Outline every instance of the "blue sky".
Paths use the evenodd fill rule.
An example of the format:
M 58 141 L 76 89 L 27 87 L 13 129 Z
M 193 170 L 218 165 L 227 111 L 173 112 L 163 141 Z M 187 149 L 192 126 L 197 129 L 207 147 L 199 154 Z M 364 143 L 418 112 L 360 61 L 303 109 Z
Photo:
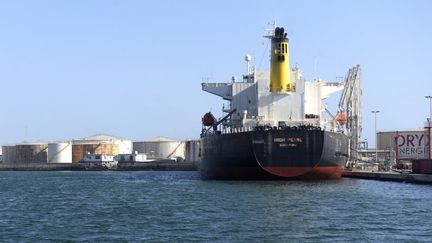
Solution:
M 374 143 L 374 121 L 370 110 L 379 110 L 378 130 L 420 128 L 429 114 L 429 103 L 423 96 L 432 95 L 431 60 L 432 54 L 431 1 L 116 1 L 61 1 L 0 1 L 0 97 L 1 101 L 0 144 L 39 140 L 61 140 L 81 137 L 98 133 L 105 133 L 140 140 L 159 135 L 182 139 L 199 137 L 201 116 L 210 110 L 220 116 L 222 100 L 199 90 L 203 77 L 214 82 L 228 81 L 233 74 L 240 77 L 244 69 L 244 54 L 251 54 L 255 65 L 262 70 L 268 69 L 269 60 L 263 31 L 273 19 L 288 30 L 292 64 L 298 63 L 306 79 L 318 77 L 331 81 L 345 74 L 350 67 L 361 63 L 363 70 L 363 138 Z M 340 97 L 336 96 L 328 105 L 332 104 Z

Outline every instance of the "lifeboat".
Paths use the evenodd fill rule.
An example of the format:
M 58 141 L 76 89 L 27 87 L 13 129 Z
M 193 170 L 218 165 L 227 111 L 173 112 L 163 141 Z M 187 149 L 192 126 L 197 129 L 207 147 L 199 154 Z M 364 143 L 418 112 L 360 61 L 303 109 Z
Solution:
M 340 113 L 339 111 L 336 117 L 337 122 L 342 125 L 345 125 L 347 121 L 347 118 L 344 112 L 340 111 Z

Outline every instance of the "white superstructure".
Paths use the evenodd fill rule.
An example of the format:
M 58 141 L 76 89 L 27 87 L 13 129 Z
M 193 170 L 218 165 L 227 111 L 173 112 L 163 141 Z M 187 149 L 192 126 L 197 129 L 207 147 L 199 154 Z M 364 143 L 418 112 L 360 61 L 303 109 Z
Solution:
M 344 83 L 340 82 L 324 82 L 320 80 L 309 82 L 305 81 L 298 68 L 294 68 L 291 73 L 291 77 L 295 80 L 296 86 L 296 92 L 282 92 L 276 93 L 269 90 L 269 72 L 258 72 L 254 73 L 253 78 L 240 82 L 218 83 L 202 83 L 202 89 L 208 92 L 219 96 L 228 101 L 228 105 L 224 106 L 224 112 L 230 112 L 236 109 L 229 120 L 223 124 L 223 130 L 231 130 L 242 129 L 247 130 L 257 126 L 270 126 L 272 127 L 310 125 L 319 126 L 324 129 L 335 130 L 337 127 L 332 117 L 328 118 L 325 103 L 326 99 L 332 94 L 344 88 Z

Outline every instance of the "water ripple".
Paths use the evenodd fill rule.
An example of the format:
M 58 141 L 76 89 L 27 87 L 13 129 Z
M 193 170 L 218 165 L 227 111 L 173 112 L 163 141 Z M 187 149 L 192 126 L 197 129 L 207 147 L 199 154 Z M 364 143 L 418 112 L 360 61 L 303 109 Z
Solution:
M 303 182 L 293 181 L 201 181 L 197 172 L 0 172 L 0 241 L 22 242 L 37 241 L 89 241 L 94 242 L 119 241 L 234 242 L 288 242 L 345 242 L 349 241 L 378 242 L 408 241 L 429 242 L 432 237 L 432 203 L 432 187 L 425 185 L 346 179 L 335 181 Z

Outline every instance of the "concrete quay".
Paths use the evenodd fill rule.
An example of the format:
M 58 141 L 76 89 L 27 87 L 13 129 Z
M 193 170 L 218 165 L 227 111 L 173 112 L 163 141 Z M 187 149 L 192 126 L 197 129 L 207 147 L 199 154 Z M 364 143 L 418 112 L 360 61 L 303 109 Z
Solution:
M 432 184 L 432 174 L 416 174 L 404 172 L 403 173 L 393 172 L 385 172 L 363 171 L 344 171 L 343 176 L 349 178 L 368 179 L 372 180 L 391 181 L 404 182 L 409 183 Z
M 102 166 L 89 165 L 84 163 L 26 163 L 6 164 L 0 163 L 0 171 L 89 171 L 87 170 L 96 171 L 101 171 L 105 170 L 116 171 L 196 171 L 198 168 L 197 164 L 192 162 L 174 162 L 171 160 L 158 160 L 150 162 L 123 163 L 119 163 L 117 167 L 109 168 Z

